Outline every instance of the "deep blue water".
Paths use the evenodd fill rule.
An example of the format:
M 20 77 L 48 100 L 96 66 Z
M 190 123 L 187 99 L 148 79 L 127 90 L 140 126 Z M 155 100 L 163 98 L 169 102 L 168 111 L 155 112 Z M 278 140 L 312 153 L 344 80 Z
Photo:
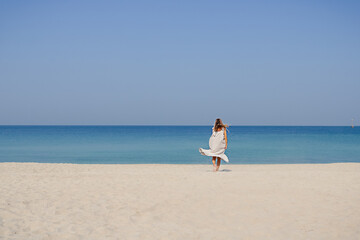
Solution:
M 36 162 L 59 163 L 174 163 L 188 164 L 210 163 L 210 157 L 203 156 L 197 151 L 199 147 L 208 148 L 208 141 L 211 134 L 211 126 L 0 126 L 0 162 Z M 251 164 L 304 163 L 360 162 L 360 128 L 342 127 L 315 127 L 261 126 L 230 126 L 228 134 L 228 149 L 226 153 L 232 164 Z

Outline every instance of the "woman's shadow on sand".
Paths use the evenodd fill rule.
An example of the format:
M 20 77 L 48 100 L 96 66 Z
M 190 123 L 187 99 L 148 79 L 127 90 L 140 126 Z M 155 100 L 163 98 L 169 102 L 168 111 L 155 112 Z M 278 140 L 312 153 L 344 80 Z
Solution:
M 220 169 L 222 170 L 218 170 L 218 172 L 230 172 L 233 170 L 227 169 Z M 207 172 L 213 172 L 213 170 L 207 170 Z

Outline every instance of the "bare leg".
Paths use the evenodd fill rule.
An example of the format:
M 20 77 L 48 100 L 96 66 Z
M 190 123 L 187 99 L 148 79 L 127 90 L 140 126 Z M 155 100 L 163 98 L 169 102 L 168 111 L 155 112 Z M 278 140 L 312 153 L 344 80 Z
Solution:
M 212 158 L 213 168 L 214 173 L 216 170 L 216 157 L 214 157 Z
M 221 160 L 221 158 L 219 157 L 217 157 L 217 164 L 216 171 L 218 171 L 220 166 Z

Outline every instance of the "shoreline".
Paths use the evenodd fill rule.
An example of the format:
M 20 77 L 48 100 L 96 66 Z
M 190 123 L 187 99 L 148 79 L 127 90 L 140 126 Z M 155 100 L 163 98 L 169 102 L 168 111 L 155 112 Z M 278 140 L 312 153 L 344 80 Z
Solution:
M 193 165 L 202 165 L 200 166 L 207 165 L 212 165 L 211 161 L 210 159 L 208 163 L 72 163 L 50 162 L 0 162 L 0 166 L 2 164 L 52 164 L 67 165 L 65 164 L 72 165 L 105 165 L 130 165 L 128 166 L 135 165 L 155 165 L 164 166 L 169 165 L 169 166 L 173 165 L 177 165 L 181 166 L 186 165 L 192 166 Z M 226 166 L 243 166 L 264 165 L 320 165 L 341 164 L 360 164 L 360 162 L 337 162 L 315 163 L 224 163 L 222 160 L 221 167 Z
M 6 206 L 0 209 L 0 239 L 176 239 L 331 239 L 360 239 L 360 208 L 360 163 L 290 164 L 222 164 L 219 172 L 213 173 L 211 164 L 94 164 L 50 163 L 0 163 L 0 201 Z

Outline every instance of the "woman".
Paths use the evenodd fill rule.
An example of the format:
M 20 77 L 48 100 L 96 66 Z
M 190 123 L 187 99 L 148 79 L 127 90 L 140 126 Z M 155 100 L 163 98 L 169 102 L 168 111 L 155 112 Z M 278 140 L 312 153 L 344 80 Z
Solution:
M 226 128 L 229 126 L 223 124 L 221 119 L 217 118 L 214 125 L 212 134 L 209 140 L 209 145 L 210 149 L 208 150 L 204 150 L 206 149 L 199 148 L 200 154 L 208 156 L 212 156 L 212 161 L 214 168 L 214 172 L 218 171 L 220 166 L 221 160 L 221 159 L 225 161 L 225 162 L 229 162 L 228 158 L 227 157 L 224 153 L 227 148 L 227 139 Z M 216 163 L 216 158 L 217 160 L 217 166 Z

